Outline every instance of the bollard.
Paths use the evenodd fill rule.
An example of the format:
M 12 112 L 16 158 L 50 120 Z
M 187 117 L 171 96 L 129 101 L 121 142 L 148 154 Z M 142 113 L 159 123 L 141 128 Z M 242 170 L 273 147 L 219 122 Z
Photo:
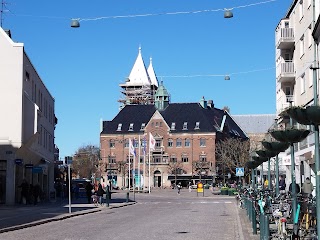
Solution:
M 127 192 L 126 195 L 126 203 L 130 202 L 129 201 L 129 192 Z
M 109 188 L 107 188 L 106 191 L 106 207 L 109 207 L 110 198 L 109 197 Z
M 265 223 L 264 221 L 265 225 L 265 238 L 263 239 L 268 240 L 270 238 L 270 234 L 269 221 L 269 217 L 266 213 L 264 217 L 265 219 Z
M 265 214 L 261 213 L 260 214 L 260 226 L 259 224 L 260 230 L 260 240 L 264 240 L 264 235 L 265 233 L 264 226 L 265 228 L 264 224 L 265 226 L 264 221 L 264 217 L 263 215 Z
M 254 207 L 252 207 L 252 224 L 253 234 L 255 234 L 256 236 L 257 232 L 257 228 L 256 213 Z

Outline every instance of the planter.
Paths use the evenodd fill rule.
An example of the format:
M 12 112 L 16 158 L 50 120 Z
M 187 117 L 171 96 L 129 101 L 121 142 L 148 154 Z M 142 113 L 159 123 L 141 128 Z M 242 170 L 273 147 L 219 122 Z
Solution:
M 283 142 L 296 143 L 301 141 L 309 135 L 310 131 L 308 130 L 303 129 L 299 129 L 291 128 L 293 129 L 278 130 L 274 130 L 270 131 L 270 134 L 278 141 Z
M 305 125 L 309 125 L 311 124 L 311 120 L 310 122 L 309 118 L 306 113 L 306 109 L 305 108 L 297 107 L 292 107 L 288 109 L 287 108 L 286 112 L 290 117 L 299 123 Z
M 220 193 L 220 195 L 228 195 L 228 188 L 221 188 Z
M 277 142 L 273 141 L 269 142 L 265 141 L 262 141 L 262 145 L 267 149 L 271 151 L 275 151 L 280 153 L 281 152 L 285 151 L 290 145 L 288 142 Z
M 253 161 L 249 160 L 251 161 L 246 162 L 245 166 L 250 169 L 254 169 L 258 167 L 261 163 L 256 162 L 258 161 Z
M 261 157 L 266 157 L 268 158 L 275 157 L 279 152 L 267 150 L 257 150 L 256 153 Z
M 312 124 L 316 125 L 320 125 L 320 106 L 308 106 L 305 111 L 308 118 Z
M 259 165 L 263 163 L 264 162 L 266 162 L 270 159 L 267 157 L 253 156 L 252 159 L 258 163 L 261 163 Z
M 231 196 L 233 196 L 235 191 L 237 190 L 233 188 L 230 188 L 228 191 L 228 195 Z

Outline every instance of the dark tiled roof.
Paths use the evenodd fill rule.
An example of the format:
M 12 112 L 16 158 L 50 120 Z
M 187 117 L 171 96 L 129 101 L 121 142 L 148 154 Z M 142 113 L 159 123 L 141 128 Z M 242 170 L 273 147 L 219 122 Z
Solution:
M 160 112 L 169 127 L 171 127 L 172 123 L 175 122 L 175 129 L 171 132 L 180 133 L 187 132 L 185 133 L 206 132 L 219 132 L 222 121 L 224 115 L 226 115 L 226 119 L 224 127 L 224 131 L 228 131 L 232 135 L 239 136 L 247 139 L 246 135 L 227 113 L 220 109 L 214 108 L 208 108 L 204 109 L 199 103 L 171 103 L 166 109 Z M 104 122 L 104 128 L 101 134 L 115 134 L 120 133 L 117 129 L 119 123 L 123 124 L 121 133 L 133 133 L 140 132 L 141 124 L 144 123 L 147 125 L 156 110 L 155 105 L 126 105 L 113 120 Z M 130 122 L 134 124 L 133 131 L 129 131 Z M 187 130 L 183 130 L 184 122 L 187 122 Z M 199 129 L 195 129 L 196 122 L 199 122 Z

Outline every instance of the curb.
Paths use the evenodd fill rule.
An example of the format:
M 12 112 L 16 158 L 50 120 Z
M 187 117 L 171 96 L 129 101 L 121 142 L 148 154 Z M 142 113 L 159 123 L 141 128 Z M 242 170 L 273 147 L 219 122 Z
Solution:
M 136 202 L 131 202 L 116 206 L 111 206 L 107 208 L 105 207 L 97 208 L 93 209 L 85 210 L 80 211 L 69 214 L 69 213 L 62 214 L 62 215 L 51 218 L 45 219 L 40 220 L 29 223 L 19 225 L 0 229 L 0 234 L 3 233 L 18 230 L 30 227 L 47 223 L 51 222 L 64 220 L 72 217 L 84 215 L 92 213 L 100 212 L 111 209 L 120 208 L 136 204 Z

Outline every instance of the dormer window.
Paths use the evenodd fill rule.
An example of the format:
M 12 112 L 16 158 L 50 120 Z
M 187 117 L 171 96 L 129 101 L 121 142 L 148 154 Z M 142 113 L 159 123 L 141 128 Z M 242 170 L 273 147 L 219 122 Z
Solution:
M 121 131 L 122 129 L 122 123 L 119 123 L 118 126 L 117 131 Z
M 141 126 L 141 130 L 140 128 L 141 131 L 145 129 L 145 123 L 142 123 Z
M 200 122 L 196 122 L 195 129 L 200 129 Z
M 188 130 L 187 126 L 187 122 L 184 122 L 183 126 L 183 130 Z
M 175 122 L 172 122 L 171 126 L 171 130 L 175 130 L 175 126 L 176 126 Z
M 128 130 L 131 131 L 133 131 L 133 123 L 130 123 L 129 128 Z

